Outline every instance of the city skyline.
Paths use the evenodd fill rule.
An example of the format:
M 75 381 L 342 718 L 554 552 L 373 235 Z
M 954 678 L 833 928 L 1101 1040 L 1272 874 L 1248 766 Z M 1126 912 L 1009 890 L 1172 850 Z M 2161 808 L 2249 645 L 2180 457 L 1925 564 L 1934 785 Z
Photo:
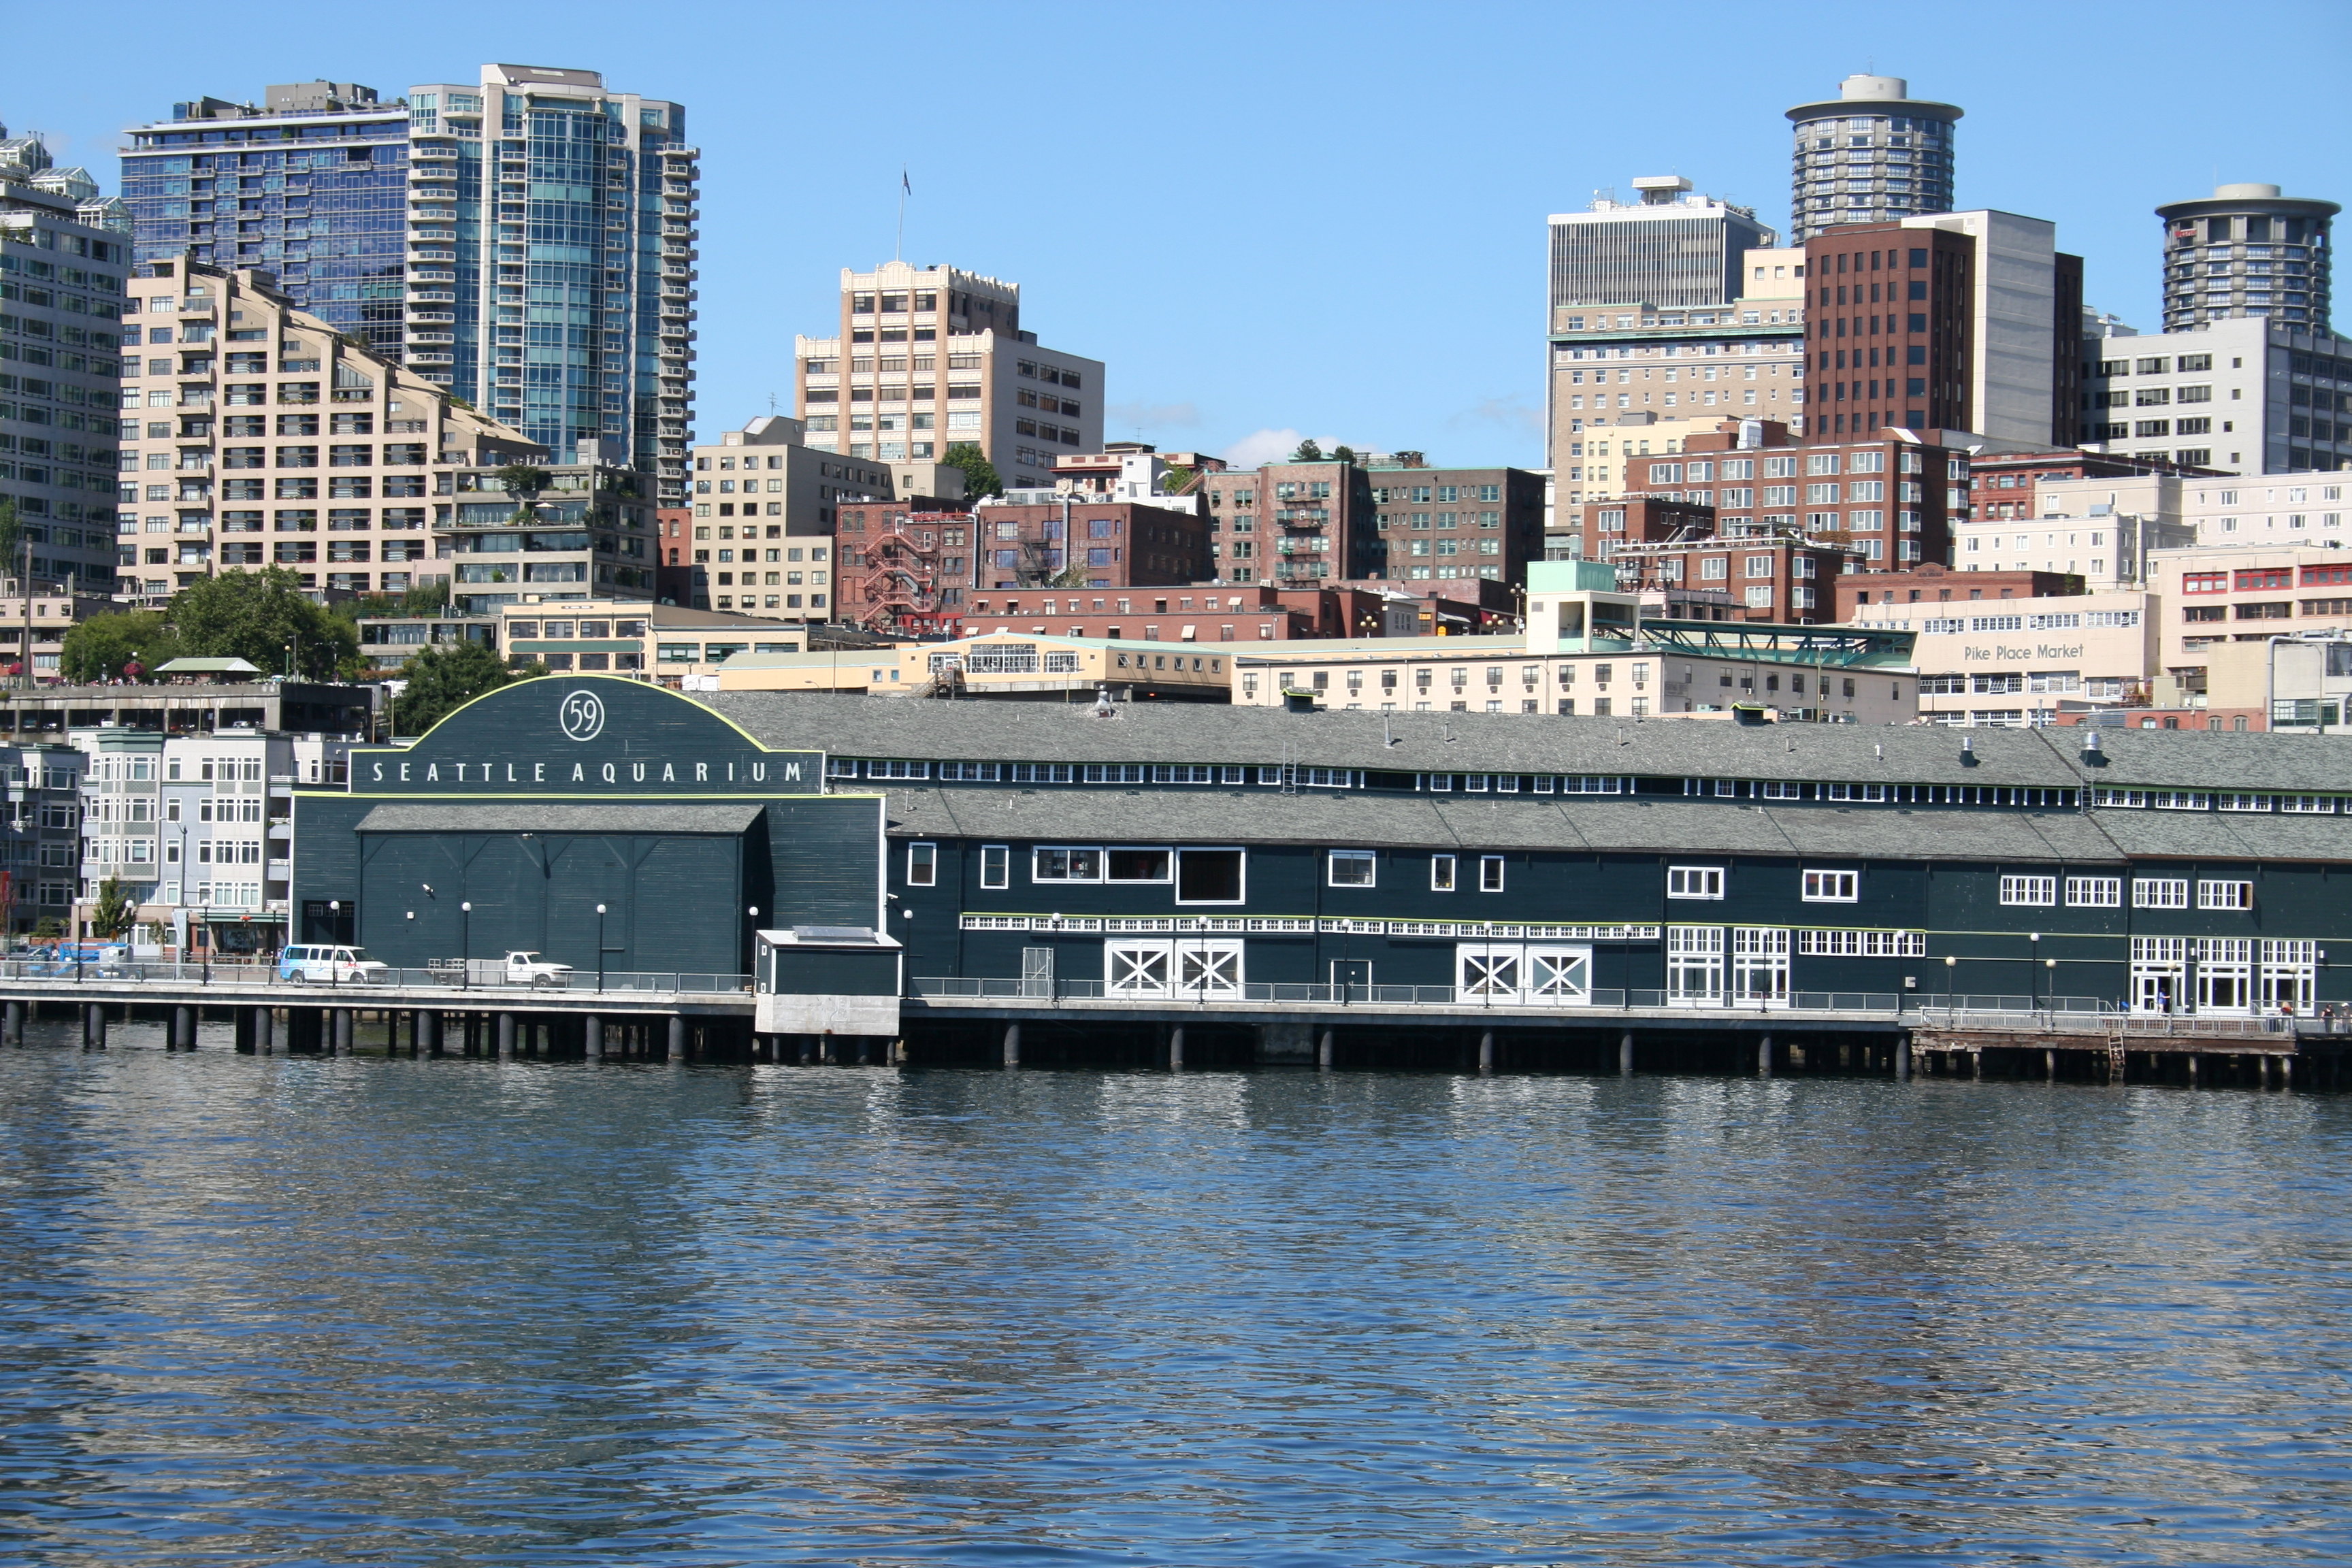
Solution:
M 113 190 L 120 132 L 201 93 L 255 99 L 273 81 L 366 81 L 389 96 L 481 58 L 541 62 L 623 73 L 630 89 L 693 105 L 703 155 L 697 440 L 792 400 L 793 336 L 831 315 L 843 267 L 865 270 L 889 258 L 902 169 L 910 183 L 903 256 L 913 263 L 953 262 L 1021 285 L 1025 324 L 1049 342 L 1106 363 L 1105 436 L 1262 458 L 1297 436 L 1430 450 L 1439 461 L 1534 463 L 1541 460 L 1543 221 L 1638 174 L 1679 174 L 1790 231 L 1789 105 L 1828 98 L 1846 75 L 1873 71 L 1907 78 L 1914 95 L 1966 109 L 1956 203 L 2047 217 L 2062 247 L 2086 257 L 2085 300 L 2147 332 L 2161 326 L 2161 227 L 2154 207 L 2201 196 L 2217 183 L 2263 182 L 2329 201 L 2352 185 L 2323 130 L 2327 64 L 2346 52 L 2342 16 L 2316 5 L 2261 6 L 2272 36 L 2299 46 L 2262 68 L 2178 58 L 2100 18 L 1993 7 L 1972 37 L 1956 39 L 1853 8 L 1850 25 L 1785 41 L 1764 28 L 1720 33 L 1717 68 L 1678 58 L 1672 113 L 1660 113 L 1639 30 L 1625 17 L 1505 8 L 1475 34 L 1399 11 L 1377 29 L 1340 32 L 1322 25 L 1328 14 L 1208 12 L 1202 24 L 1211 63 L 1222 50 L 1255 62 L 1228 73 L 1213 65 L 1139 69 L 1131 29 L 1071 32 L 1060 13 L 1000 7 L 988 16 L 1017 37 L 1039 79 L 1089 84 L 1067 94 L 1071 110 L 1119 101 L 1042 163 L 1028 133 L 994 113 L 961 114 L 961 100 L 907 109 L 904 131 L 798 143 L 824 156 L 765 157 L 773 99 L 716 69 L 768 47 L 854 47 L 824 17 L 796 18 L 791 34 L 756 16 L 626 39 L 617 13 L 595 5 L 470 17 L 464 37 L 387 45 L 336 18 L 307 18 L 108 72 L 103 91 L 28 80 L 0 110 Z M 2122 126 L 2099 97 L 2077 90 L 2082 62 L 2172 110 Z M 1319 62 L 1313 80 L 1268 91 L 1265 68 L 1305 48 Z M 1546 62 L 1623 59 L 1622 68 L 1583 66 L 1563 112 Z M 1429 113 L 1361 85 L 1392 77 Z M 2258 120 L 2233 111 L 2259 79 L 2266 111 Z M 964 161 L 924 159 L 922 145 L 955 144 Z M 2052 158 L 2052 146 L 2129 150 Z M 2014 47 L 2029 19 L 2041 47 Z

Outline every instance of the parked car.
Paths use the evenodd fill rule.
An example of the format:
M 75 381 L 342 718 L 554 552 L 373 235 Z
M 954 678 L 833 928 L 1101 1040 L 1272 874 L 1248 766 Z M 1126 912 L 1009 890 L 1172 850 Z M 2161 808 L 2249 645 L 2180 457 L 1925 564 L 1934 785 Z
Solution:
M 346 984 L 383 983 L 389 975 L 388 966 L 368 956 L 362 948 L 337 945 L 293 944 L 280 950 L 278 967 L 279 978 L 289 982 Z

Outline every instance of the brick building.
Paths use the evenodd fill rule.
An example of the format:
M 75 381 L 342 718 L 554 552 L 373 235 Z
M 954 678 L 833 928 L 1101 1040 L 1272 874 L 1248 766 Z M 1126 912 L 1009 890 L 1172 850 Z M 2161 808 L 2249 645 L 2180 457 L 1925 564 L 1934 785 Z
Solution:
M 1622 590 L 1639 593 L 1669 593 L 1681 588 L 1728 592 L 1736 605 L 1730 620 L 1808 626 L 1832 620 L 1837 599 L 1836 580 L 1859 565 L 1853 546 L 1781 535 L 1778 537 L 1713 537 L 1700 540 L 1622 546 L 1615 556 Z
M 1543 558 L 1544 480 L 1537 472 L 1510 468 L 1373 468 L 1368 470 L 1379 568 L 1367 575 L 1396 584 L 1483 579 L 1523 584 L 1528 563 Z
M 1716 510 L 1712 506 L 1650 494 L 1587 501 L 1573 510 L 1571 530 L 1554 538 L 1566 541 L 1572 557 L 1601 562 L 1612 558 L 1621 545 L 1711 537 L 1717 532 Z
M 976 589 L 970 594 L 963 625 L 967 635 L 1015 632 L 1118 641 L 1179 642 L 1292 641 L 1322 637 L 1318 591 L 1277 594 L 1271 586 L 1208 584 L 1122 591 L 1043 586 L 1026 589 Z
M 1165 585 L 1211 581 L 1216 575 L 1207 518 L 1192 512 L 1139 503 L 1060 500 L 1028 503 L 982 502 L 975 514 L 980 531 L 972 587 L 994 589 L 1037 587 L 1057 577 L 1083 575 L 1082 587 Z
M 1841 225 L 1806 241 L 1809 437 L 1818 441 L 1895 427 L 1973 431 L 2000 439 L 2072 447 L 2080 437 L 2082 259 L 2053 250 L 2053 227 L 2045 221 L 1990 211 L 1972 211 L 1889 223 Z
M 1894 430 L 1881 429 L 1861 438 L 1828 438 L 1803 446 L 1738 447 L 1736 430 L 1690 436 L 1679 455 L 1634 458 L 1628 466 L 1633 493 L 1715 510 L 1717 531 L 1727 536 L 1791 533 L 1851 539 L 1861 561 L 1880 565 L 1949 560 L 1951 518 L 1965 513 L 1971 461 L 1966 452 L 1933 446 Z
M 1350 461 L 1267 464 L 1256 469 L 1204 474 L 1200 486 L 1208 501 L 1208 522 L 1214 560 L 1211 574 L 1235 584 L 1262 582 L 1288 584 L 1369 578 L 1381 575 L 1385 559 L 1375 527 L 1370 482 L 1366 471 Z
M 2085 580 L 2079 574 L 2036 571 L 1956 572 L 1938 563 L 1926 563 L 1905 572 L 1847 574 L 1835 579 L 1835 618 L 1842 623 L 1854 618 L 1858 606 L 2083 595 L 2086 591 Z
M 973 518 L 962 510 L 923 510 L 920 501 L 840 505 L 836 514 L 835 618 L 877 632 L 902 635 L 956 632 L 971 577 Z

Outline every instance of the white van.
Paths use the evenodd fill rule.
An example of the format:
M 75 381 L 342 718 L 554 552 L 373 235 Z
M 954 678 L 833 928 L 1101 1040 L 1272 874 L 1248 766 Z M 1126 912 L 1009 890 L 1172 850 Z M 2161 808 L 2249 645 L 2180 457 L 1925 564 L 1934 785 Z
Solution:
M 388 966 L 368 956 L 361 947 L 331 945 L 290 945 L 279 951 L 278 977 L 290 983 L 350 984 L 380 983 L 388 977 Z

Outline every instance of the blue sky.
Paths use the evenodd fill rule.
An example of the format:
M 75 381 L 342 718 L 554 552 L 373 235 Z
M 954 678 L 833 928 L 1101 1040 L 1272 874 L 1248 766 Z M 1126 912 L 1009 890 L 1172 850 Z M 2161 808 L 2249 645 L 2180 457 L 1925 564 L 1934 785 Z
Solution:
M 1538 463 L 1544 220 L 1639 174 L 1676 173 L 1786 228 L 1788 105 L 1826 96 L 1853 70 L 1907 76 L 1914 94 L 1959 103 L 1958 201 L 2055 219 L 2062 247 L 2087 258 L 2087 300 L 2150 330 L 2158 294 L 2155 204 L 2202 195 L 2218 179 L 2274 181 L 2294 194 L 2352 202 L 2342 83 L 2352 58 L 2352 5 L 2335 3 L 1850 5 L 957 5 L 695 6 L 573 3 L 378 7 L 253 3 L 209 18 L 135 0 L 108 7 L 78 73 L 57 50 L 0 89 L 0 121 L 49 133 L 62 162 L 85 162 L 113 190 L 118 131 L 198 94 L 257 100 L 265 83 L 330 77 L 394 92 L 492 59 L 601 68 L 614 86 L 686 102 L 704 167 L 698 429 L 706 438 L 789 399 L 792 335 L 831 328 L 839 268 L 890 257 L 901 163 L 911 172 L 905 253 L 1019 281 L 1025 322 L 1049 344 L 1108 362 L 1107 431 L 1172 447 L 1257 456 L 1304 433 L 1373 449 L 1422 448 L 1439 463 Z

